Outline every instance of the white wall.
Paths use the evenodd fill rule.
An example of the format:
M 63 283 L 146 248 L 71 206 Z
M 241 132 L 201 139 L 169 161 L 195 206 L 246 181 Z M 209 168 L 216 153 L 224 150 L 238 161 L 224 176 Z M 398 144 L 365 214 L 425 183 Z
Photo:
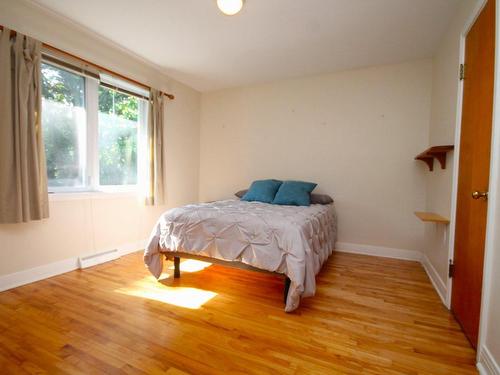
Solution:
M 497 374 L 500 373 L 500 326 L 499 322 L 500 312 L 500 272 L 494 271 L 491 274 L 491 278 L 489 281 L 489 302 L 487 308 L 482 315 L 486 321 L 484 335 L 484 344 L 481 348 L 481 350 L 486 350 L 490 353 L 490 358 L 493 359 Z M 491 269 L 494 270 L 498 270 L 500 266 L 500 241 L 497 238 L 491 260 Z M 500 224 L 495 227 L 496 232 L 500 231 Z M 500 208 L 497 207 L 497 215 L 500 215 Z
M 477 0 L 466 0 L 461 2 L 460 6 L 451 23 L 433 59 L 432 92 L 431 118 L 429 136 L 429 145 L 440 145 L 455 144 L 455 136 L 460 56 L 460 38 L 466 23 L 476 4 Z M 442 170 L 436 161 L 434 171 L 426 173 L 426 209 L 431 212 L 435 212 L 449 218 L 451 218 L 452 187 L 454 158 L 455 154 L 451 151 L 447 156 L 446 170 Z M 442 294 L 446 295 L 449 251 L 449 226 L 438 224 L 425 224 L 424 253 L 436 271 L 439 278 L 438 283 L 443 286 Z
M 75 257 L 81 254 L 114 248 L 136 243 L 147 238 L 155 221 L 166 208 L 197 201 L 199 168 L 199 125 L 200 93 L 165 76 L 155 67 L 70 22 L 25 1 L 0 1 L 0 24 L 34 37 L 42 41 L 137 80 L 174 94 L 176 99 L 167 103 L 165 116 L 166 126 L 165 136 L 167 159 L 167 207 L 145 207 L 137 203 L 136 197 L 99 195 L 90 197 L 50 197 L 50 219 L 26 224 L 0 225 L 0 276 L 62 260 Z
M 425 164 L 413 160 L 414 156 L 427 147 L 431 90 L 431 60 L 424 60 L 400 64 L 369 68 L 202 94 L 200 174 L 200 200 L 204 201 L 229 197 L 239 189 L 246 188 L 254 179 L 269 178 L 310 180 L 319 183 L 319 191 L 331 194 L 335 199 L 339 220 L 339 242 L 364 244 L 401 249 L 419 250 L 423 227 L 413 214 L 414 209 L 425 209 Z
M 478 353 L 481 364 L 484 368 L 496 369 L 496 374 L 500 374 L 500 272 L 497 272 L 500 268 L 500 195 L 500 97 L 500 81 L 497 77 L 496 87 L 495 110 L 496 111 L 494 123 L 495 128 L 494 133 L 495 136 L 494 143 L 496 147 L 492 149 L 493 158 L 492 173 L 491 177 L 495 178 L 491 181 L 489 198 L 490 202 L 488 209 L 490 211 L 489 215 L 488 232 L 486 245 L 485 264 L 485 270 L 483 286 L 483 299 L 481 315 L 481 326 Z M 500 52 L 497 48 L 496 56 L 497 60 L 497 70 L 500 66 Z M 487 374 L 495 374 L 494 370 L 490 370 Z M 500 28 L 497 24 L 497 33 Z
M 483 342 L 480 351 L 486 350 L 495 364 L 493 365 L 496 369 L 497 373 L 500 373 L 500 325 L 499 321 L 500 317 L 500 272 L 498 272 L 500 265 L 500 240 L 497 236 L 493 245 L 490 260 L 491 262 L 489 266 L 491 270 L 489 280 L 486 281 L 485 287 L 488 288 L 486 297 L 488 302 L 482 314 L 482 319 L 485 319 L 484 330 L 481 334 L 483 335 Z M 497 223 L 494 227 L 494 230 L 497 234 L 500 230 L 500 224 L 497 219 Z M 496 211 L 497 218 L 500 216 L 500 208 L 497 204 Z M 500 187 L 500 179 L 496 184 Z M 500 191 L 497 191 L 497 196 L 500 196 Z

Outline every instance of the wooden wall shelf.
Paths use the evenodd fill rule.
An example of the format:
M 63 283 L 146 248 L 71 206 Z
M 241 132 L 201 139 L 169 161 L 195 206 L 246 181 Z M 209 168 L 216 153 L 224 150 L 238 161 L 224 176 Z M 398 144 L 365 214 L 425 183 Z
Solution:
M 454 149 L 454 145 L 442 145 L 438 146 L 434 146 L 429 148 L 415 157 L 415 160 L 420 160 L 424 162 L 428 165 L 430 171 L 433 171 L 434 159 L 438 160 L 440 164 L 442 169 L 446 169 L 446 153 Z
M 436 223 L 449 224 L 450 220 L 447 218 L 435 213 L 429 212 L 415 212 L 415 214 L 418 218 L 424 222 L 432 222 Z

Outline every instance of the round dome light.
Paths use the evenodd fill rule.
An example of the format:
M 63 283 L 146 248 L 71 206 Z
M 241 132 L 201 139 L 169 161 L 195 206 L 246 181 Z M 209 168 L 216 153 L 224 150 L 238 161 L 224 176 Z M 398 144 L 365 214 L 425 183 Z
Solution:
M 221 12 L 227 15 L 231 16 L 236 14 L 240 12 L 243 6 L 243 4 L 244 0 L 217 0 L 217 5 Z

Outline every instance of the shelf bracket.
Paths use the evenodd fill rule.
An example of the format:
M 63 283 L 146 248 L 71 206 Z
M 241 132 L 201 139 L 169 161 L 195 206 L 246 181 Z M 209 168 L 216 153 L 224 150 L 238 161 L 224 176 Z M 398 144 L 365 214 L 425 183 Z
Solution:
M 429 169 L 429 171 L 433 171 L 434 158 L 432 157 L 428 157 L 420 156 L 422 157 L 417 157 L 416 160 L 418 160 L 422 161 L 426 163 Z
M 425 162 L 429 168 L 429 171 L 433 171 L 433 162 L 434 158 L 437 159 L 442 169 L 446 169 L 446 157 L 448 152 L 454 149 L 454 145 L 443 145 L 441 146 L 434 146 L 429 148 L 415 157 L 415 160 L 419 160 Z
M 442 169 L 446 169 L 446 153 L 442 153 L 438 154 L 432 153 L 433 156 L 438 160 L 440 164 Z

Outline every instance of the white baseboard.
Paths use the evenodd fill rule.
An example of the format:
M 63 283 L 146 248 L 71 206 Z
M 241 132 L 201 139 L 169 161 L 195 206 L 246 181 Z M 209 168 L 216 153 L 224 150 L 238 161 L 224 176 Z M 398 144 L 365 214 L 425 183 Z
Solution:
M 426 255 L 418 251 L 403 249 L 390 248 L 386 247 L 337 242 L 336 245 L 336 251 L 343 252 L 366 255 L 392 258 L 406 260 L 419 261 L 428 275 L 437 293 L 446 307 L 447 287 L 438 274 Z
M 447 305 L 446 301 L 447 291 L 447 287 L 443 280 L 442 280 L 434 267 L 428 258 L 424 253 L 421 260 L 422 265 L 431 281 L 434 287 L 442 301 L 445 306 Z
M 490 352 L 487 347 L 484 346 L 479 349 L 479 360 L 477 364 L 478 371 L 482 375 L 500 375 L 500 366 L 495 360 Z
M 79 268 L 78 258 L 76 257 L 55 262 L 25 270 L 2 276 L 0 276 L 0 292 L 34 282 L 48 278 L 71 271 L 75 270 Z
M 6 275 L 0 276 L 0 292 L 55 276 L 78 269 L 79 267 L 78 257 L 74 257 L 40 266 Z M 117 246 L 121 256 L 142 250 L 147 241 L 145 240 Z
M 407 260 L 421 261 L 422 253 L 418 251 L 385 247 L 381 246 L 377 246 L 357 244 L 341 242 L 336 242 L 336 251 L 350 253 L 384 257 Z

